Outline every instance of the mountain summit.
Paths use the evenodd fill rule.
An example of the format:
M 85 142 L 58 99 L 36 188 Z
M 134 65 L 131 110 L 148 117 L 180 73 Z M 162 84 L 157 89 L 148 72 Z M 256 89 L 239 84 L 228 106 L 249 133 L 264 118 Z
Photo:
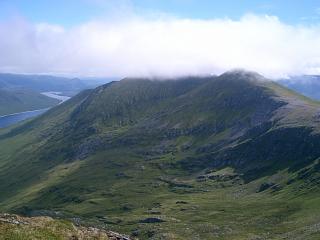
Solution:
M 231 71 L 216 77 L 188 77 L 175 80 L 154 81 L 146 79 L 127 79 L 117 82 L 112 82 L 92 90 L 84 91 L 68 101 L 52 109 L 42 116 L 18 126 L 0 132 L 0 209 L 29 215 L 40 213 L 60 214 L 66 217 L 78 216 L 105 224 L 110 227 L 143 239 L 211 239 L 213 235 L 218 239 L 246 239 L 256 237 L 276 239 L 286 236 L 302 237 L 320 233 L 316 229 L 318 208 L 309 209 L 320 201 L 316 183 L 320 180 L 318 159 L 320 155 L 319 114 L 320 104 L 285 88 L 254 73 L 242 71 Z

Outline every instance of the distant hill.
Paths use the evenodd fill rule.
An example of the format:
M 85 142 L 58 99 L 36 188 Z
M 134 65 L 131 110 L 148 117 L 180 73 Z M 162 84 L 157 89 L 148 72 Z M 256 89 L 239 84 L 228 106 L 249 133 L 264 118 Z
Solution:
M 35 110 L 47 108 L 57 105 L 60 101 L 56 99 L 50 98 L 39 93 L 33 91 L 27 90 L 4 90 L 0 89 L 0 116 L 19 112 Z
M 306 75 L 302 76 L 298 76 L 292 77 L 288 79 L 283 79 L 279 81 L 279 83 L 287 87 L 304 95 L 311 98 L 318 100 L 320 100 L 320 76 L 314 75 Z
M 110 81 L 110 79 L 106 78 L 83 78 L 85 79 L 71 78 L 60 77 L 45 75 L 34 75 L 12 74 L 0 73 L 0 89 L 23 89 L 30 90 L 38 92 L 46 92 L 50 91 L 61 92 L 66 95 L 74 95 L 82 90 L 90 88 L 94 88 Z
M 43 92 L 60 92 L 64 95 L 69 96 L 73 96 L 83 90 L 96 87 L 111 80 L 107 78 L 85 78 L 81 80 L 76 78 L 71 79 L 69 78 L 41 75 L 5 74 L 0 72 L 0 116 L 17 112 L 34 110 L 51 107 L 59 103 L 56 99 L 52 99 L 41 94 Z
M 105 224 L 108 228 L 143 239 L 319 239 L 320 193 L 320 118 L 320 104 L 263 77 L 256 73 L 240 71 L 231 71 L 216 77 L 191 77 L 158 81 L 147 79 L 127 79 L 109 83 L 92 90 L 86 90 L 37 118 L 14 128 L 0 130 L 0 211 L 32 215 L 36 213 L 59 213 L 61 217 L 79 217 L 85 221 L 94 221 Z

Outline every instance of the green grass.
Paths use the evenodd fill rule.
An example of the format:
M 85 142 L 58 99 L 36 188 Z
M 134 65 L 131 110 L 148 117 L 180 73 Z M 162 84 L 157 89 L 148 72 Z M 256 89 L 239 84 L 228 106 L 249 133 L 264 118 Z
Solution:
M 80 216 L 86 221 L 104 225 L 109 229 L 130 234 L 138 230 L 140 239 L 150 239 L 151 234 L 155 240 L 164 236 L 171 236 L 166 239 L 247 239 L 254 236 L 264 237 L 268 239 L 278 239 L 288 233 L 299 231 L 295 236 L 297 239 L 305 233 L 304 228 L 310 228 L 318 222 L 320 195 L 316 194 L 304 193 L 300 196 L 293 193 L 299 193 L 300 182 L 295 183 L 294 186 L 287 186 L 282 190 L 274 192 L 269 190 L 261 193 L 256 193 L 264 179 L 260 179 L 248 184 L 236 183 L 232 181 L 222 181 L 208 180 L 204 182 L 197 182 L 195 176 L 189 176 L 181 172 L 173 174 L 172 170 L 159 170 L 153 166 L 153 162 L 147 163 L 132 156 L 124 149 L 121 154 L 114 152 L 102 153 L 82 163 L 75 170 L 73 166 L 61 166 L 62 171 L 58 169 L 60 181 L 55 174 L 44 173 L 49 179 L 42 180 L 31 189 L 26 191 L 30 195 L 18 194 L 12 199 L 8 199 L 5 205 L 14 208 L 11 204 L 19 206 L 27 204 L 30 209 L 50 209 L 64 212 L 66 217 Z M 140 223 L 140 221 L 149 217 L 158 217 L 166 222 L 150 224 Z M 234 171 L 230 167 L 213 173 L 215 174 L 229 174 Z M 182 176 L 166 181 L 160 181 L 161 176 Z M 287 178 L 278 180 L 278 184 L 285 184 Z M 316 229 L 316 236 L 319 236 L 320 232 Z M 123 165 L 115 168 L 114 164 Z M 121 172 L 121 177 L 116 175 Z

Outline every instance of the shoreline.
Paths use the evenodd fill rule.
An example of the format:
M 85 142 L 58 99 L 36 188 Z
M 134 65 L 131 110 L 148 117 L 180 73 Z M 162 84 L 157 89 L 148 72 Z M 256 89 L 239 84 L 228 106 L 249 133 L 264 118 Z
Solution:
M 60 100 L 61 101 L 57 104 L 58 105 L 66 101 L 71 98 L 71 97 L 60 95 L 58 95 L 62 93 L 60 92 L 43 92 L 41 94 L 54 99 Z M 3 115 L 0 116 L 0 120 L 2 118 L 9 117 L 21 114 L 30 113 L 39 111 L 48 110 L 51 108 L 56 106 L 57 105 L 50 107 L 38 109 L 25 111 L 21 112 L 19 112 Z
M 12 113 L 0 116 L 0 129 L 8 127 L 12 125 L 28 119 L 31 118 L 41 115 L 52 108 L 61 104 L 71 98 L 69 96 L 57 95 L 62 93 L 58 92 L 44 92 L 40 94 L 42 94 L 48 97 L 59 100 L 59 103 L 53 106 L 44 108 L 19 112 Z
M 2 118 L 9 117 L 21 114 L 29 113 L 45 110 L 49 110 L 51 107 L 47 108 L 44 108 L 40 109 L 32 110 L 21 112 L 14 113 L 0 116 L 0 120 Z

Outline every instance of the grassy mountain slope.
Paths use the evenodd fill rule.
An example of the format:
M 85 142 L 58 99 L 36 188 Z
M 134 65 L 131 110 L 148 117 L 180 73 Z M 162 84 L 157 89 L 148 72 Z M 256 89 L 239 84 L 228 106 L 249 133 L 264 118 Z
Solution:
M 14 90 L 16 91 L 2 90 L 0 88 L 0 116 L 18 112 L 35 110 L 45 108 L 51 107 L 58 104 L 59 102 L 58 100 L 50 98 L 38 93 L 30 91 L 24 90 Z
M 320 146 L 319 125 L 319 104 L 253 73 L 243 72 L 229 72 L 217 77 L 193 78 L 165 81 L 151 81 L 147 79 L 126 79 L 83 92 L 38 118 L 16 127 L 0 131 L 0 210 L 27 214 L 59 212 L 66 217 L 80 216 L 88 221 L 96 221 L 112 229 L 146 239 L 319 239 L 319 207 L 320 196 L 318 187 Z

